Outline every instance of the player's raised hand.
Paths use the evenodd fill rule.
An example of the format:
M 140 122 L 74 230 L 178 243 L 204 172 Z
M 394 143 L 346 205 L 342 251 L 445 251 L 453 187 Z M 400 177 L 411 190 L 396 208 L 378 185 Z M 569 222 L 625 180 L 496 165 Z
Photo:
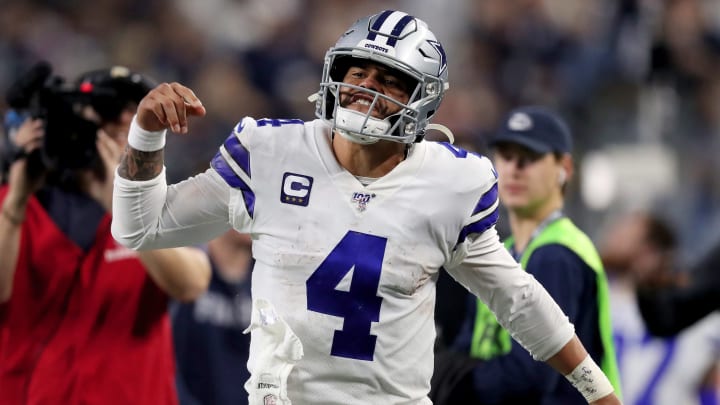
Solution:
M 192 90 L 176 82 L 172 83 L 162 83 L 149 92 L 140 102 L 137 112 L 137 122 L 140 127 L 148 131 L 157 131 L 168 128 L 177 133 L 187 133 L 188 123 L 188 116 L 205 116 L 206 110 Z

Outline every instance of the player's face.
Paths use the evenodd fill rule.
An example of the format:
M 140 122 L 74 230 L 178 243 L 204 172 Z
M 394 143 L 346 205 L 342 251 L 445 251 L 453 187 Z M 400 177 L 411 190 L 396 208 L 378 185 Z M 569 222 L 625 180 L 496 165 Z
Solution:
M 499 196 L 502 203 L 507 209 L 525 215 L 530 215 L 542 209 L 551 200 L 562 196 L 561 187 L 557 179 L 560 168 L 560 164 L 552 153 L 540 154 L 518 144 L 498 144 L 494 156 L 494 162 L 498 175 Z
M 366 62 L 349 68 L 342 82 L 376 91 L 381 94 L 388 96 L 397 101 L 404 104 L 409 100 L 408 87 L 406 83 L 399 74 L 388 68 L 371 62 Z M 348 87 L 340 87 L 340 106 L 364 113 L 368 112 L 374 99 L 371 94 Z M 372 116 L 379 119 L 383 119 L 401 110 L 401 105 L 379 98 L 375 104 L 372 112 Z

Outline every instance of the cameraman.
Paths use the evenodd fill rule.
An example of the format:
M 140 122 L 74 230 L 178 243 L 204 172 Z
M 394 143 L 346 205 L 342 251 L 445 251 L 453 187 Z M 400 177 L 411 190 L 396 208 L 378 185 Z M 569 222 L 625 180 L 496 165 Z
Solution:
M 115 168 L 127 141 L 127 132 L 138 102 L 152 87 L 144 78 L 121 67 L 84 74 L 77 82 L 77 91 L 87 96 L 76 115 L 94 120 L 98 127 L 94 160 L 69 167 L 49 167 L 36 157 L 48 146 L 46 137 L 59 136 L 48 123 L 35 119 L 26 120 L 13 136 L 13 143 L 22 150 L 11 164 L 6 183 L 0 189 L 0 396 L 4 405 L 36 403 L 81 404 L 177 404 L 174 382 L 174 366 L 170 324 L 167 309 L 168 297 L 186 301 L 196 298 L 207 288 L 210 276 L 209 260 L 200 249 L 182 248 L 135 252 L 118 245 L 110 234 L 112 189 Z M 73 144 L 71 139 L 60 139 L 66 147 Z

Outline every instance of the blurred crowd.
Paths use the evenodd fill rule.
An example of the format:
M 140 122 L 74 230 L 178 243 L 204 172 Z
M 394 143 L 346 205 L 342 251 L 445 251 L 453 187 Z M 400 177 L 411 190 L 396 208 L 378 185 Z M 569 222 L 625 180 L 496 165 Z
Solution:
M 450 89 L 433 122 L 445 124 L 455 133 L 457 145 L 487 154 L 487 141 L 506 112 L 517 106 L 539 104 L 559 111 L 571 126 L 575 142 L 576 180 L 570 185 L 565 212 L 596 241 L 619 232 L 623 243 L 615 247 L 639 260 L 643 250 L 632 244 L 633 231 L 612 228 L 619 220 L 633 225 L 626 212 L 651 212 L 663 218 L 677 234 L 677 263 L 684 268 L 720 242 L 720 160 L 716 158 L 720 139 L 720 0 L 332 0 L 1 0 L 0 12 L 0 90 L 3 94 L 35 61 L 47 60 L 58 75 L 73 78 L 80 72 L 121 64 L 161 82 L 179 81 L 193 89 L 208 110 L 208 116 L 190 122 L 190 136 L 169 137 L 166 152 L 173 164 L 167 173 L 171 184 L 204 169 L 232 128 L 243 116 L 313 119 L 315 105 L 306 98 L 318 90 L 325 51 L 356 18 L 390 8 L 402 10 L 426 20 L 444 45 L 450 64 Z M 617 263 L 608 263 L 609 273 L 615 284 L 615 313 L 638 315 L 620 306 L 624 284 L 618 282 Z M 625 338 L 626 348 L 648 346 L 643 331 Z M 196 310 L 188 306 L 172 308 L 176 317 Z M 197 303 L 199 308 L 211 308 L 212 294 Z M 218 292 L 238 293 L 213 279 Z M 222 320 L 232 335 L 240 330 Z M 0 99 L 0 113 L 8 109 L 4 97 Z M 508 231 L 501 215 L 500 234 Z
M 359 1 L 277 0 L 92 0 L 4 0 L 0 18 L 0 89 L 5 89 L 37 59 L 50 61 L 57 73 L 71 78 L 78 72 L 119 63 L 161 81 L 179 81 L 193 88 L 208 110 L 208 117 L 192 122 L 190 137 L 174 137 L 167 150 L 175 164 L 168 174 L 172 182 L 203 169 L 230 129 L 243 116 L 311 119 L 315 108 L 305 97 L 318 90 L 323 55 L 338 34 L 358 17 L 389 8 L 401 9 L 426 20 L 436 31 L 452 63 L 450 89 L 435 121 L 448 125 L 463 146 L 486 152 L 485 142 L 505 112 L 520 104 L 540 104 L 557 109 L 570 121 L 574 133 L 580 180 L 571 191 L 567 210 L 592 237 L 598 235 L 609 216 L 632 209 L 654 209 L 678 226 L 683 254 L 692 259 L 720 236 L 720 192 L 720 172 L 715 154 L 718 149 L 720 69 L 720 2 L 713 0 L 455 0 L 440 2 L 428 0 Z

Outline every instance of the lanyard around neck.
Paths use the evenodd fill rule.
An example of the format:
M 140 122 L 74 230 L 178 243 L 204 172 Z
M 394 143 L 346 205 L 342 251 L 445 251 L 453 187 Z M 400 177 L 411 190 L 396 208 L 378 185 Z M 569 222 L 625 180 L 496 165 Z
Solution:
M 532 233 L 526 245 L 525 244 L 525 249 L 530 246 L 534 239 L 540 235 L 549 225 L 559 219 L 563 218 L 564 214 L 561 208 L 559 208 L 550 213 L 535 229 Z M 513 244 L 511 252 L 516 260 L 519 262 L 524 252 L 524 250 L 521 252 L 516 251 L 514 242 Z

